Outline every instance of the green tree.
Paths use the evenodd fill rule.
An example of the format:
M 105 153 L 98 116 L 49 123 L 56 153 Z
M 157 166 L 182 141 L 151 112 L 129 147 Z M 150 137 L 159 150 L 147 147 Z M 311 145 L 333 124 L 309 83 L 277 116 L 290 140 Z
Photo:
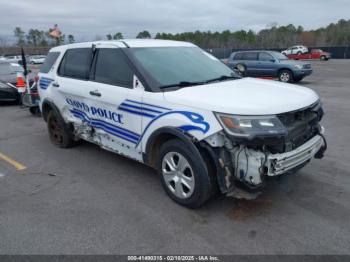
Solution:
M 151 34 L 146 30 L 145 31 L 139 32 L 137 36 L 136 37 L 136 38 L 141 39 L 147 39 L 151 38 Z
M 20 27 L 16 27 L 14 30 L 14 34 L 17 39 L 17 45 L 20 46 L 24 45 L 25 43 L 25 33 Z
M 124 38 L 122 33 L 120 32 L 118 32 L 114 34 L 113 37 L 114 40 L 123 39 Z
M 73 35 L 71 34 L 69 34 L 68 37 L 68 43 L 71 44 L 75 42 L 75 39 Z

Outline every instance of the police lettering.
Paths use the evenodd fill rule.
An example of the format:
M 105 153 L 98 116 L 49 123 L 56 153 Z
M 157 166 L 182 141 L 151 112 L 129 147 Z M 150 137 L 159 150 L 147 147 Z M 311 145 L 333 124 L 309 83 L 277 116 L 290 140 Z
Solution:
M 88 113 L 91 113 L 92 116 L 97 116 L 111 120 L 118 123 L 123 124 L 123 115 L 109 110 L 92 106 L 90 106 L 90 107 L 83 102 L 78 101 L 67 98 L 66 101 L 69 105 L 73 106 L 73 108 L 77 109 L 82 110 Z

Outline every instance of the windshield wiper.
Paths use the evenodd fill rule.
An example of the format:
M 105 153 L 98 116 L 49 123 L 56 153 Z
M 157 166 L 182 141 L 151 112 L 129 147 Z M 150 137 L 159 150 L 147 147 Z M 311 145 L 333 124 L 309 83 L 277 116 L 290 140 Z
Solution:
M 205 82 L 205 83 L 209 83 L 217 81 L 224 81 L 230 79 L 238 79 L 241 77 L 235 76 L 231 76 L 223 75 L 217 78 L 210 79 L 206 81 Z
M 185 81 L 181 81 L 181 82 L 174 84 L 165 85 L 158 87 L 161 89 L 173 87 L 185 87 L 199 85 L 206 83 L 204 82 L 193 82 Z

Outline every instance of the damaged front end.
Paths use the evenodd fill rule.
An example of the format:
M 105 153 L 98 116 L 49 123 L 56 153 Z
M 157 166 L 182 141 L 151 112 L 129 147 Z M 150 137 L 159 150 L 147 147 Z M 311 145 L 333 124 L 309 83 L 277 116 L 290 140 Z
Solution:
M 295 172 L 309 162 L 313 157 L 318 158 L 322 158 L 323 154 L 327 147 L 320 122 L 323 116 L 322 104 L 318 102 L 309 107 L 295 111 L 276 115 L 264 116 L 238 116 L 223 114 L 216 114 L 218 119 L 224 128 L 224 130 L 211 136 L 206 139 L 206 143 L 202 143 L 215 159 L 218 172 L 218 180 L 221 191 L 228 196 L 232 196 L 237 198 L 252 199 L 256 198 L 259 194 L 267 178 Z

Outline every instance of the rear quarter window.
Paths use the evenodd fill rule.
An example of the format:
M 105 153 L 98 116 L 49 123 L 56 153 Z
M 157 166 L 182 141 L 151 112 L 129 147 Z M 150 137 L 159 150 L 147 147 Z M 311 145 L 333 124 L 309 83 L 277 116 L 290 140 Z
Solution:
M 45 60 L 45 61 L 40 70 L 41 73 L 48 73 L 56 61 L 58 57 L 60 54 L 60 52 L 49 52 Z
M 90 66 L 92 55 L 92 53 L 91 48 L 78 48 L 74 49 L 71 49 L 67 50 L 61 62 L 58 72 L 59 75 L 65 77 L 80 79 L 86 80 L 88 77 Z

